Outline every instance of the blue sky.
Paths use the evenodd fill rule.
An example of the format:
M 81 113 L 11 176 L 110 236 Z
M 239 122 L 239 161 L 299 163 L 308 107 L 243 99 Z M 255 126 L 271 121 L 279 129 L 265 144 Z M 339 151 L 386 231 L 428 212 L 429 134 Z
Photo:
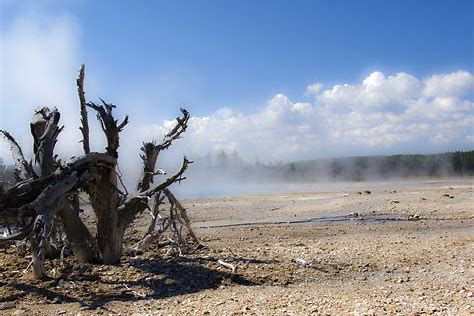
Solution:
M 37 63 L 61 69 L 47 73 L 55 83 L 49 86 L 65 87 L 70 73 L 73 77 L 80 63 L 85 62 L 88 68 L 89 97 L 94 98 L 100 96 L 120 104 L 123 111 L 129 113 L 146 135 L 166 125 L 165 119 L 174 117 L 179 106 L 186 105 L 195 117 L 195 126 L 189 138 L 208 150 L 237 149 L 249 158 L 269 152 L 258 148 L 274 148 L 274 139 L 265 131 L 258 131 L 262 144 L 251 141 L 256 126 L 283 130 L 272 133 L 280 140 L 282 134 L 291 134 L 285 144 L 293 149 L 287 153 L 275 153 L 277 159 L 310 158 L 321 154 L 321 150 L 304 150 L 308 144 L 328 149 L 326 155 L 372 154 L 419 151 L 424 152 L 472 148 L 473 86 L 473 1 L 165 1 L 7 1 L 2 1 L 2 68 L 7 64 L 26 65 L 17 57 L 15 63 L 8 59 L 20 54 L 8 48 L 20 39 L 26 49 L 42 51 Z M 351 131 L 341 130 L 341 134 L 331 135 L 330 129 L 367 112 L 374 117 L 367 125 L 355 124 Z M 409 124 L 420 125 L 426 136 L 426 140 L 390 132 Z M 446 80 L 455 87 L 444 94 L 426 93 L 434 87 L 426 82 L 431 76 L 441 76 L 436 83 L 441 84 Z M 449 110 L 450 116 L 422 118 L 423 106 L 432 110 L 438 107 Z M 353 143 L 350 138 L 377 135 L 386 132 L 386 140 Z M 401 100 L 395 98 L 399 86 L 416 85 L 419 92 L 410 92 Z M 15 99 L 4 92 L 2 98 L 2 117 L 10 115 L 7 106 Z M 59 101 L 50 96 L 38 97 L 38 101 L 74 102 L 68 91 Z M 362 92 L 372 88 L 362 83 L 373 74 L 378 95 Z M 4 91 L 24 88 L 19 80 L 15 83 L 2 83 Z M 452 127 L 450 131 L 442 135 L 439 130 L 460 119 L 466 124 Z M 35 43 L 44 36 L 53 52 L 45 52 L 41 43 Z M 351 85 L 340 95 L 334 96 L 334 86 Z M 2 74 L 2 82 L 9 80 L 10 70 Z M 17 128 L 2 118 L 1 123 L 8 128 Z M 35 95 L 25 97 L 25 102 L 35 102 Z M 347 98 L 357 99 L 359 103 L 348 105 Z M 374 99 L 385 106 L 369 106 Z M 31 76 L 25 69 L 18 77 Z M 388 84 L 390 76 L 396 79 L 393 85 Z M 395 77 L 402 72 L 411 77 Z M 306 90 L 311 84 L 321 88 Z M 250 127 L 248 131 L 241 129 L 242 124 Z M 221 135 L 221 139 L 212 134 L 212 130 Z M 387 122 L 400 125 L 385 127 Z M 35 63 L 31 68 L 44 69 Z M 302 135 L 310 139 L 301 142 Z

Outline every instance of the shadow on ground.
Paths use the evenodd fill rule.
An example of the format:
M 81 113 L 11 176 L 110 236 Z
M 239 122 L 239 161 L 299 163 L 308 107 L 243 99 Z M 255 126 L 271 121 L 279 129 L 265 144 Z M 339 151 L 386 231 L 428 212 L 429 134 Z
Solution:
M 208 289 L 215 289 L 223 285 L 235 285 L 250 286 L 261 284 L 238 275 L 218 270 L 211 267 L 204 266 L 203 263 L 210 263 L 214 259 L 188 258 L 183 257 L 177 260 L 149 259 L 136 258 L 110 269 L 106 266 L 102 266 L 104 270 L 97 270 L 97 266 L 86 265 L 74 267 L 66 271 L 58 278 L 42 281 L 21 279 L 11 283 L 0 282 L 2 286 L 8 288 L 8 295 L 0 298 L 0 302 L 19 301 L 28 300 L 32 301 L 41 300 L 45 303 L 78 303 L 85 308 L 95 309 L 103 307 L 107 303 L 113 301 L 139 301 L 145 299 L 159 299 L 193 293 Z M 135 273 L 129 273 L 128 269 L 133 269 Z

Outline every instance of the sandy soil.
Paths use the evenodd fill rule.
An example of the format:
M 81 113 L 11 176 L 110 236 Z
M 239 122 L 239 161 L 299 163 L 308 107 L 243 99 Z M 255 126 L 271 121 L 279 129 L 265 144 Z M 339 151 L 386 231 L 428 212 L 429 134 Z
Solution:
M 473 267 L 474 239 L 474 184 L 472 180 L 429 182 L 414 185 L 367 185 L 364 190 L 262 195 L 187 200 L 185 204 L 197 233 L 208 248 L 184 257 L 166 257 L 162 251 L 155 248 L 140 256 L 127 253 L 119 266 L 75 265 L 72 257 L 68 259 L 69 268 L 60 274 L 58 261 L 49 262 L 50 281 L 33 281 L 29 272 L 23 272 L 30 260 L 16 256 L 14 247 L 9 249 L 0 258 L 0 314 L 8 315 L 227 315 L 474 315 L 474 271 Z M 130 243 L 136 240 L 145 224 L 144 219 L 127 235 Z M 218 263 L 219 259 L 238 266 L 236 274 Z

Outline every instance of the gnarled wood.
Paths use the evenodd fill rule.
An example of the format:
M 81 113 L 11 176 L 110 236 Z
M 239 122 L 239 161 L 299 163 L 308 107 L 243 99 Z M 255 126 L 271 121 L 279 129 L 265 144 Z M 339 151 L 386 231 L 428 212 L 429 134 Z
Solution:
M 10 188 L 0 191 L 0 225 L 7 226 L 10 233 L 7 237 L 0 237 L 0 244 L 28 237 L 31 242 L 33 259 L 32 264 L 34 276 L 40 278 L 45 276 L 44 260 L 50 256 L 57 256 L 61 245 L 61 260 L 63 260 L 64 250 L 69 245 L 79 263 L 92 262 L 96 257 L 106 264 L 114 264 L 119 262 L 122 255 L 124 231 L 131 225 L 138 214 L 150 208 L 150 201 L 154 201 L 153 208 L 154 222 L 150 224 L 148 231 L 150 236 L 155 234 L 154 229 L 160 210 L 160 205 L 166 196 L 170 203 L 169 216 L 162 218 L 158 235 L 170 227 L 180 245 L 184 241 L 180 234 L 182 224 L 190 229 L 189 220 L 182 206 L 167 188 L 171 185 L 184 179 L 183 175 L 191 162 L 185 156 L 179 170 L 156 186 L 152 187 L 153 177 L 164 172 L 155 172 L 155 164 L 161 150 L 166 149 L 186 130 L 190 114 L 181 108 L 182 116 L 176 119 L 176 124 L 164 137 L 160 145 L 153 142 L 144 144 L 142 158 L 144 162 L 143 175 L 138 186 L 140 191 L 137 195 L 130 198 L 127 191 L 121 192 L 118 188 L 119 177 L 117 164 L 120 133 L 128 122 L 128 116 L 120 123 L 114 118 L 113 111 L 115 106 L 102 100 L 100 105 L 93 102 L 86 102 L 84 91 L 84 65 L 76 81 L 80 103 L 81 127 L 84 155 L 62 165 L 53 153 L 58 136 L 63 128 L 59 126 L 60 113 L 56 110 L 44 107 L 35 112 L 30 127 L 33 136 L 35 160 L 39 164 L 40 175 L 36 176 L 31 165 L 27 163 L 19 146 L 7 132 L 0 131 L 10 144 L 17 163 L 19 182 Z M 107 146 L 104 153 L 90 153 L 88 120 L 86 106 L 94 109 L 107 141 Z M 93 210 L 97 218 L 97 237 L 93 237 L 79 215 L 79 191 L 87 194 Z M 192 232 L 193 240 L 198 240 Z
M 128 122 L 128 115 L 118 126 L 117 123 L 119 123 L 115 119 L 112 112 L 116 106 L 112 104 L 109 104 L 102 100 L 101 99 L 102 105 L 99 105 L 93 102 L 88 102 L 86 105 L 92 108 L 97 111 L 97 116 L 107 140 L 107 146 L 106 150 L 108 154 L 116 158 L 118 157 L 119 139 L 119 134 Z
M 84 88 L 85 66 L 86 65 L 82 64 L 80 70 L 79 75 L 76 81 L 80 103 L 81 126 L 79 128 L 83 136 L 82 142 L 83 148 L 85 154 L 90 154 L 89 134 L 88 115 L 86 106 L 86 102 Z
M 41 170 L 40 176 L 43 177 L 49 175 L 56 169 L 57 163 L 54 157 L 54 148 L 57 141 L 57 137 L 64 127 L 59 127 L 58 125 L 60 117 L 60 114 L 57 109 L 50 110 L 49 108 L 44 107 L 36 111 L 30 124 L 31 133 L 34 139 L 34 150 L 35 158 L 39 165 Z
M 163 191 L 166 196 L 171 204 L 176 207 L 176 208 L 179 212 L 179 215 L 184 222 L 184 224 L 186 227 L 189 235 L 196 244 L 200 244 L 200 243 L 193 230 L 192 229 L 190 220 L 187 214 L 186 210 L 179 201 L 167 187 Z
M 155 175 L 162 174 L 162 172 L 155 172 L 155 165 L 160 152 L 170 147 L 173 141 L 179 139 L 182 133 L 186 131 L 187 126 L 190 115 L 188 111 L 182 108 L 181 107 L 182 117 L 177 117 L 175 126 L 165 135 L 162 142 L 157 145 L 155 141 L 144 143 L 140 150 L 144 153 L 140 155 L 143 162 L 143 171 L 142 176 L 137 186 L 137 189 L 143 192 L 149 189 Z

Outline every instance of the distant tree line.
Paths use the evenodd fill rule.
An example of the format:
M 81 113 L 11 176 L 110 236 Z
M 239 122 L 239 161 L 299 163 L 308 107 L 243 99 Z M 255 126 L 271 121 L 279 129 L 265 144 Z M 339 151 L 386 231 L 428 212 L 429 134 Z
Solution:
M 216 178 L 228 181 L 236 181 L 263 182 L 267 181 L 286 182 L 311 182 L 328 180 L 355 181 L 373 180 L 378 179 L 418 177 L 474 176 L 474 150 L 470 151 L 460 151 L 437 154 L 422 155 L 418 154 L 381 156 L 366 156 L 320 159 L 282 163 L 264 163 L 258 160 L 251 163 L 242 159 L 237 151 L 229 152 L 221 151 L 215 154 L 208 154 L 202 157 L 195 157 L 195 164 L 189 173 L 200 181 L 203 177 L 207 179 Z M 13 166 L 6 166 L 0 161 L 0 183 L 8 183 L 13 177 Z
M 308 182 L 327 180 L 345 180 L 358 181 L 389 178 L 462 176 L 474 176 L 474 151 L 460 151 L 437 154 L 422 155 L 418 154 L 381 156 L 366 156 L 320 159 L 282 163 L 263 163 L 257 160 L 253 163 L 245 162 L 236 151 L 229 153 L 222 151 L 214 155 L 209 154 L 199 159 L 195 159 L 196 164 L 194 172 L 210 175 L 217 177 L 241 180 Z

